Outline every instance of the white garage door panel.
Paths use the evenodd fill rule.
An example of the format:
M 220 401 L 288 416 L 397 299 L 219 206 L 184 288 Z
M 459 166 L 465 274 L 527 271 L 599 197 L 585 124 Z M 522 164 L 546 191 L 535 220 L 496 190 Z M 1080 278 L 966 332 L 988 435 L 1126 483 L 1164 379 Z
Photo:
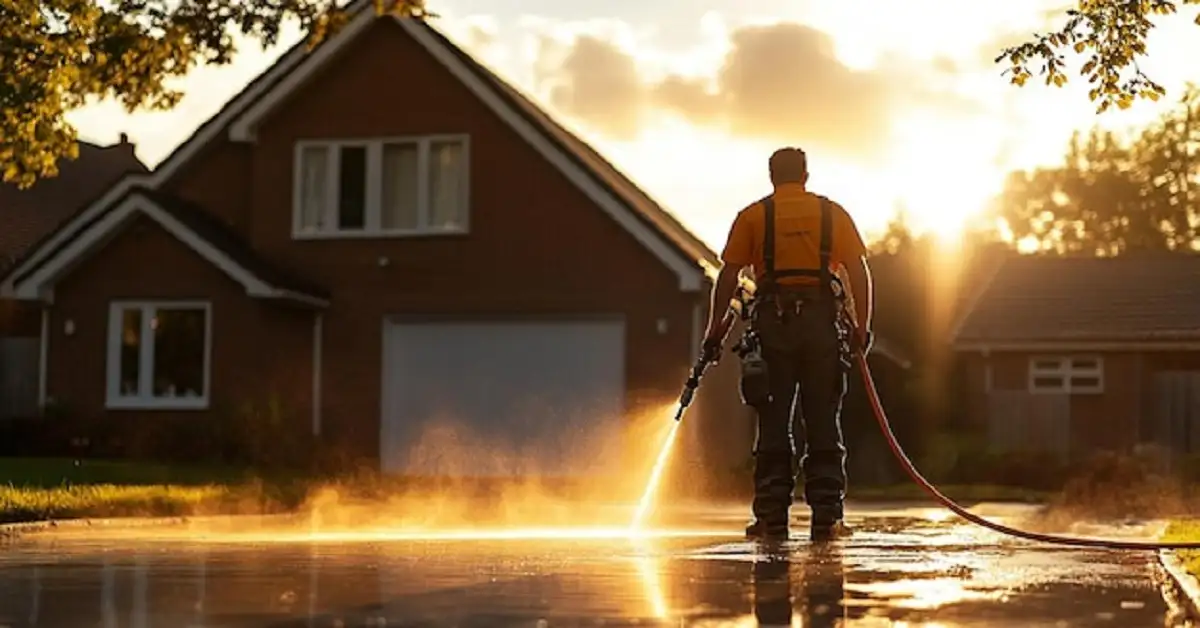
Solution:
M 521 322 L 391 323 L 385 329 L 381 455 L 384 470 L 390 473 L 449 476 L 506 476 L 517 475 L 578 476 L 598 471 L 601 442 L 622 424 L 625 392 L 625 341 L 622 321 Z

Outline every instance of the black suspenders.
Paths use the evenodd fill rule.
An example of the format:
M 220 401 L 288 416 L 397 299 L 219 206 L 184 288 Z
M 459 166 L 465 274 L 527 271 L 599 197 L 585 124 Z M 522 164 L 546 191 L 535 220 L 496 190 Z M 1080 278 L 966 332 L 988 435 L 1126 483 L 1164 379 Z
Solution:
M 822 291 L 832 290 L 832 277 L 829 269 L 832 243 L 832 215 L 829 199 L 820 196 L 820 222 L 819 269 L 787 269 L 779 271 L 775 270 L 775 205 L 773 196 L 768 196 L 763 200 L 765 216 L 764 221 L 764 282 L 768 292 L 773 291 L 776 286 L 775 279 L 787 277 L 813 277 L 818 279 Z

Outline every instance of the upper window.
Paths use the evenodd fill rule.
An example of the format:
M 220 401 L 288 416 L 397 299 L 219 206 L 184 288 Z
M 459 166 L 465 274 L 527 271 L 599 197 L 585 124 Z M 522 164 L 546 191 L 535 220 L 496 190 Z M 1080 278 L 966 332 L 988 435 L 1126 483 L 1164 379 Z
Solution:
M 1104 390 L 1103 361 L 1097 356 L 1085 357 L 1037 357 L 1031 360 L 1029 374 L 1029 386 L 1032 393 L 1058 393 L 1077 394 L 1100 393 Z
M 107 375 L 107 407 L 114 409 L 202 409 L 208 407 L 211 364 L 211 309 L 208 303 L 184 302 L 114 302 L 110 309 Z
M 465 233 L 468 221 L 468 142 L 463 136 L 434 136 L 426 137 L 371 140 L 305 141 L 297 145 L 297 171 L 295 179 L 295 233 L 297 237 L 389 236 Z

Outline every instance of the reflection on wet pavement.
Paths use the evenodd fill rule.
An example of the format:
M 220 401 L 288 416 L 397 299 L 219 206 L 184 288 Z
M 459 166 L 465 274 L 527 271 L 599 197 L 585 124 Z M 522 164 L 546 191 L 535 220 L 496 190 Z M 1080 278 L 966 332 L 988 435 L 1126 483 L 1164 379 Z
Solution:
M 850 520 L 856 535 L 837 544 L 814 546 L 802 540 L 771 546 L 748 543 L 735 536 L 741 513 L 735 510 L 692 516 L 695 527 L 687 534 L 624 538 L 614 534 L 557 534 L 558 538 L 541 540 L 524 535 L 486 539 L 359 535 L 353 543 L 332 535 L 312 541 L 299 534 L 197 537 L 146 530 L 116 534 L 56 532 L 28 535 L 0 544 L 0 626 L 252 627 L 449 625 L 462 626 L 545 626 L 662 624 L 701 626 L 1023 626 L 1164 626 L 1167 609 L 1156 586 L 1151 555 L 1065 549 L 1031 545 L 951 522 L 932 520 L 916 510 L 860 511 Z

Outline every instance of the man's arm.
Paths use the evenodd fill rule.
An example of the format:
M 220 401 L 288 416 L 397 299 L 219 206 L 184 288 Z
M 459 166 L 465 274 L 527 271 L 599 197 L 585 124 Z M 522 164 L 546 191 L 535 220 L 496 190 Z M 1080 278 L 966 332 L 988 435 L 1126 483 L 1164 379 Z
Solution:
M 721 256 L 723 264 L 711 291 L 708 320 L 704 341 L 706 347 L 723 336 L 727 330 L 721 328 L 722 321 L 736 290 L 738 283 L 738 276 L 742 268 L 751 264 L 754 246 L 753 231 L 747 216 L 747 210 L 742 210 L 735 218 Z
M 711 295 L 707 328 L 705 339 L 709 340 L 721 337 L 727 330 L 721 328 L 721 324 L 733 298 L 738 284 L 738 276 L 742 266 L 737 264 L 724 263 L 714 284 Z
M 866 336 L 873 328 L 874 298 L 874 286 L 867 259 L 867 249 L 851 216 L 840 205 L 838 208 L 841 228 L 836 239 L 840 260 L 845 266 L 850 280 L 850 288 L 855 304 L 855 314 L 862 340 L 866 341 Z
M 854 299 L 856 311 L 856 319 L 865 340 L 865 332 L 870 332 L 873 328 L 874 295 L 873 282 L 868 263 L 865 257 L 860 255 L 856 260 L 850 260 L 846 267 L 850 276 L 851 288 Z

